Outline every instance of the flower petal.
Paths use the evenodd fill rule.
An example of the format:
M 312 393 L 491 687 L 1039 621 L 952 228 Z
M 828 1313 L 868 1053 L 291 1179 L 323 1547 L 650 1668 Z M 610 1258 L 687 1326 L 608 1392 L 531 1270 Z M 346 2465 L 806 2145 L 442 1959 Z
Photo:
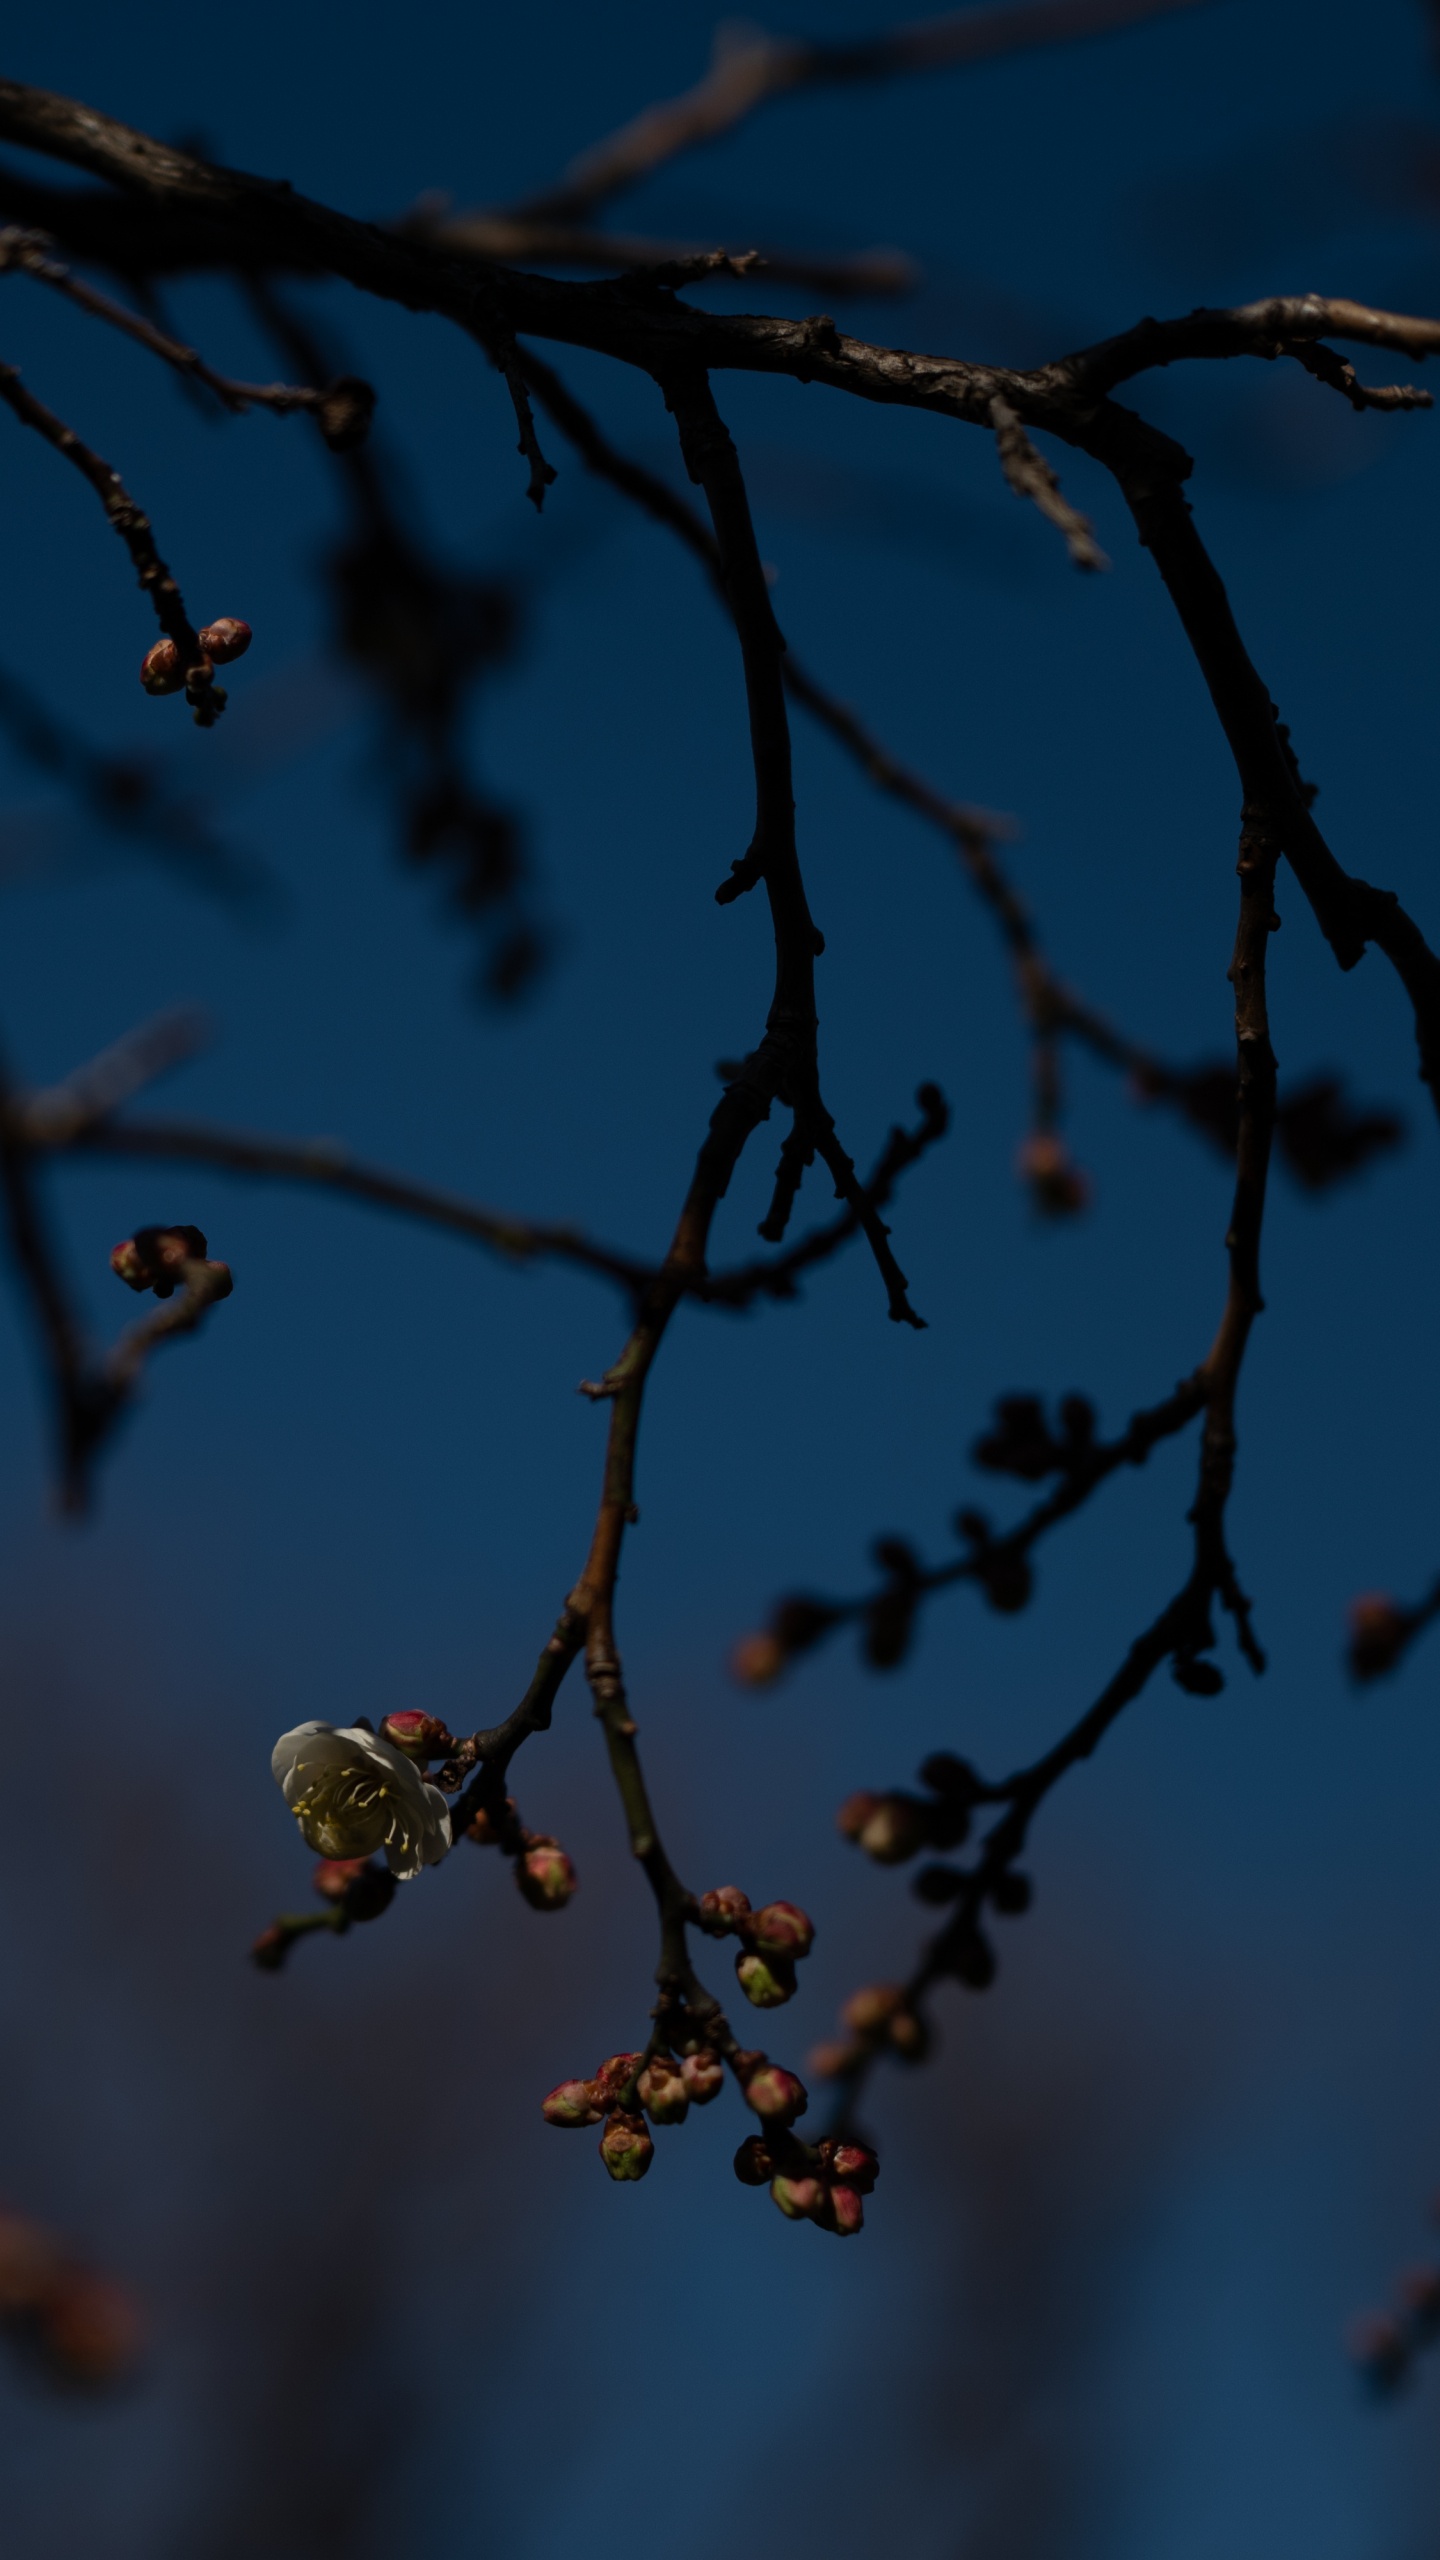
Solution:
M 277 1741 L 272 1752 L 271 1762 L 272 1774 L 278 1783 L 282 1783 L 297 1759 L 303 1746 L 313 1735 L 333 1729 L 318 1721 L 312 1720 L 303 1723 L 284 1734 Z

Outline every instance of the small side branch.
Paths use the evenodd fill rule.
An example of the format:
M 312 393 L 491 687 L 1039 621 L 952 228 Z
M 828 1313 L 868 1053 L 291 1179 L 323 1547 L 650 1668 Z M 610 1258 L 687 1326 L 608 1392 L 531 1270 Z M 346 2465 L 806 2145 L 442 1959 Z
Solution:
M 1072 507 L 1062 494 L 1056 474 L 1032 442 L 1014 409 L 998 394 L 991 400 L 990 411 L 1001 468 L 1013 493 L 1031 502 L 1062 533 L 1071 559 L 1078 568 L 1089 571 L 1105 570 L 1110 564 L 1095 539 L 1091 521 Z

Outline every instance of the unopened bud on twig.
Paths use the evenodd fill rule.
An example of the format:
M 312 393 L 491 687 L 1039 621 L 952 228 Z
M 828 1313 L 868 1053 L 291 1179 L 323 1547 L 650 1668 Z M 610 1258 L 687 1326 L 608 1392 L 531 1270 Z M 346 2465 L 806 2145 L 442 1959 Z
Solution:
M 284 1963 L 291 1943 L 291 1934 L 277 1924 L 270 1924 L 254 1941 L 250 1950 L 251 1959 L 258 1969 L 278 1972 Z
M 1050 1132 L 1036 1132 L 1026 1139 L 1019 1152 L 1016 1166 L 1041 1214 L 1055 1219 L 1077 1215 L 1088 1206 L 1092 1186 L 1083 1172 L 1076 1166 L 1061 1138 Z
M 247 622 L 231 617 L 222 617 L 203 628 L 198 635 L 201 647 L 212 661 L 219 664 L 229 663 L 244 655 L 251 645 L 253 634 Z
M 735 1964 L 736 1977 L 747 2000 L 757 2008 L 766 2009 L 783 2005 L 793 1997 L 797 1986 L 794 1964 L 782 1957 L 764 1955 L 752 1949 L 737 1956 Z
M 699 1926 L 712 1936 L 723 1936 L 731 1933 L 737 1921 L 748 1916 L 751 1908 L 748 1897 L 737 1887 L 727 1886 L 706 1892 L 700 1899 L 698 1908 Z
M 642 2066 L 645 2057 L 639 2052 L 615 2054 L 600 2065 L 595 2076 L 596 2086 L 606 2105 L 613 2106 L 619 2101 Z
M 893 2016 L 905 2006 L 905 1994 L 902 1986 L 893 1984 L 878 1984 L 859 1987 L 844 2003 L 841 2013 L 843 2023 L 857 2035 L 873 2037 L 886 2031 Z
M 177 648 L 173 640 L 164 636 L 151 646 L 143 658 L 140 674 L 142 684 L 147 693 L 158 696 L 177 692 L 183 687 L 184 677 Z
M 554 1911 L 564 1908 L 577 1889 L 576 1871 L 568 1855 L 551 1836 L 535 1836 L 515 1866 L 516 1882 L 522 1894 L 532 1908 L 543 1911 Z
M 654 2123 L 667 2124 L 684 2122 L 689 2109 L 690 2095 L 681 2066 L 669 2055 L 657 2054 L 652 2056 L 639 2077 L 636 2094 L 640 2105 Z
M 681 2065 L 682 2078 L 691 2101 L 697 2105 L 708 2105 L 720 2094 L 724 2084 L 724 2067 L 720 2055 L 707 2048 L 685 2057 Z
M 1370 1593 L 1359 1596 L 1350 1603 L 1348 1661 L 1352 1676 L 1362 1682 L 1379 1676 L 1392 1669 L 1404 1653 L 1412 1632 L 1410 1616 L 1386 1593 Z
M 109 1258 L 112 1272 L 136 1293 L 152 1289 L 157 1298 L 168 1300 L 182 1280 L 185 1261 L 205 1261 L 208 1249 L 205 1234 L 192 1225 L 142 1228 L 113 1248 Z
M 754 1914 L 745 1933 L 750 1946 L 768 1955 L 802 1959 L 810 1952 L 815 1936 L 814 1924 L 803 1910 L 788 1901 L 777 1901 L 764 1906 Z
M 778 2065 L 763 2063 L 746 2079 L 744 2095 L 749 2106 L 769 2124 L 787 2126 L 806 2110 L 808 2099 L 804 2086 L 795 2074 Z
M 475 1845 L 482 1846 L 500 1845 L 503 1823 L 514 1818 L 516 1809 L 514 1798 L 506 1798 L 503 1813 L 494 1813 L 485 1806 L 479 1807 L 461 1835 Z
M 770 2182 L 771 2199 L 788 2219 L 814 2218 L 821 2209 L 824 2199 L 824 2192 L 818 2179 L 810 2175 L 795 2177 L 779 2174 Z
M 880 2163 L 877 2155 L 869 2146 L 851 2141 L 839 2141 L 834 2144 L 829 2157 L 828 2165 L 833 2178 L 853 2188 L 862 2195 L 871 2192 L 878 2178 Z
M 444 1755 L 450 1748 L 452 1739 L 444 1722 L 421 1710 L 401 1710 L 383 1717 L 380 1727 L 380 1738 L 419 1763 Z
M 741 2183 L 756 2186 L 767 2184 L 774 2174 L 774 2164 L 763 2140 L 756 2135 L 742 2142 L 733 2159 L 734 2173 Z
M 838 2182 L 828 2189 L 825 2200 L 824 2226 L 840 2236 L 852 2236 L 860 2231 L 864 2222 L 864 2209 L 861 2195 L 853 2186 Z
M 610 2116 L 599 2148 L 601 2157 L 610 2176 L 618 2182 L 638 2181 L 647 2174 L 654 2158 L 654 2145 L 641 2117 L 625 2111 L 617 2111 Z
M 595 2081 L 572 2080 L 557 2085 L 542 2102 L 542 2113 L 549 2124 L 565 2129 L 583 2128 L 600 2121 L 604 2112 Z

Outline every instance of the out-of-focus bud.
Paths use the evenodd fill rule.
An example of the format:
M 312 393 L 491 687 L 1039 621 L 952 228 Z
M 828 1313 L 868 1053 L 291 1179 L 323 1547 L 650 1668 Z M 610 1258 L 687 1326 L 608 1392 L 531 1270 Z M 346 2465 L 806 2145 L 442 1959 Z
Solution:
M 754 2187 L 767 2184 L 774 2173 L 774 2164 L 763 2140 L 759 2136 L 746 2138 L 739 2147 L 734 2157 L 734 2173 L 740 2182 Z
M 600 2121 L 604 2111 L 595 2082 L 577 2079 L 558 2084 L 542 2101 L 542 2114 L 547 2122 L 563 2129 L 579 2129 Z
M 366 1870 L 369 1860 L 363 1857 L 346 1859 L 321 1859 L 312 1872 L 312 1887 L 323 1899 L 333 1902 L 344 1901 L 351 1887 Z
M 1351 2325 L 1348 2341 L 1350 2356 L 1372 2387 L 1380 2391 L 1392 2390 L 1404 2378 L 1409 2362 L 1409 2350 L 1400 2324 L 1388 2313 L 1364 2314 Z
M 857 1836 L 862 1851 L 874 1861 L 885 1865 L 903 1863 L 928 1844 L 930 1827 L 927 1808 L 917 1800 L 898 1793 L 879 1797 Z
M 879 2174 L 880 2163 L 877 2155 L 869 2146 L 849 2141 L 834 2144 L 828 2165 L 834 2179 L 863 2195 L 872 2191 Z
M 900 2007 L 889 2019 L 887 2031 L 889 2044 L 899 2058 L 909 2063 L 917 2063 L 923 2060 L 928 2052 L 930 2043 L 929 2030 L 917 2012 L 908 2007 Z
M 371 385 L 358 377 L 342 376 L 329 383 L 322 395 L 316 413 L 322 435 L 330 451 L 343 452 L 357 448 L 367 437 L 376 404 L 376 394 Z
M 795 2074 L 778 2065 L 763 2064 L 749 2074 L 744 2092 L 748 2105 L 769 2124 L 787 2126 L 806 2111 L 808 2098 L 803 2084 Z
M 724 2084 L 724 2065 L 719 2055 L 710 2049 L 705 2048 L 685 2057 L 681 2065 L 682 2078 L 691 2101 L 697 2105 L 708 2105 L 720 2094 Z
M 476 1846 L 488 1846 L 499 1845 L 502 1834 L 502 1822 L 514 1819 L 516 1809 L 514 1799 L 506 1798 L 503 1816 L 494 1814 L 484 1806 L 479 1807 L 461 1835 Z
M 743 1686 L 767 1686 L 778 1678 L 786 1663 L 787 1653 L 772 1630 L 761 1630 L 738 1640 L 732 1649 L 729 1660 L 732 1677 Z
M 98 2388 L 119 2381 L 135 2364 L 143 2341 L 138 2309 L 121 2287 L 102 2277 L 78 2271 L 67 2273 L 43 2305 L 39 2315 L 38 2340 L 47 2363 L 58 2378 L 85 2388 Z
M 247 622 L 231 617 L 221 617 L 199 631 L 200 648 L 217 664 L 229 663 L 244 655 L 251 645 L 253 634 Z
M 857 2035 L 870 2038 L 884 2032 L 895 2013 L 906 2005 L 903 1986 L 892 1984 L 876 1984 L 858 1988 L 844 2003 L 841 2013 L 843 2023 Z
M 321 1861 L 312 1879 L 317 1889 L 329 1899 L 343 1901 L 347 1919 L 362 1922 L 373 1920 L 389 1908 L 397 1888 L 397 1879 L 387 1865 L 377 1860 Z M 338 1894 L 320 1882 L 321 1872 L 332 1869 L 355 1870 Z
M 836 2039 L 822 2042 L 812 2048 L 808 2056 L 809 2066 L 815 2077 L 826 2079 L 842 2077 L 863 2058 L 863 2048 L 855 2042 Z
M 851 1795 L 839 1808 L 836 1818 L 837 1828 L 843 1836 L 857 1842 L 882 1800 L 875 1791 L 861 1790 Z
M 777 1901 L 764 1906 L 754 1915 L 746 1934 L 750 1945 L 762 1953 L 802 1960 L 810 1952 L 815 1936 L 814 1924 L 802 1909 L 788 1901 Z
M 181 690 L 184 680 L 177 648 L 173 640 L 163 637 L 147 651 L 141 665 L 140 679 L 145 690 L 152 695 L 165 695 Z
M 919 1771 L 921 1782 L 934 1793 L 947 1799 L 968 1803 L 974 1801 L 980 1791 L 980 1782 L 973 1767 L 956 1755 L 942 1751 L 928 1756 Z
M 636 2093 L 640 2105 L 655 2124 L 682 2123 L 688 2114 L 690 2095 L 681 2067 L 670 2055 L 658 2054 L 652 2056 L 639 2078 Z
M 577 1879 L 572 1861 L 556 1841 L 548 1836 L 540 1836 L 533 1839 L 515 1866 L 516 1882 L 523 1896 L 533 1908 L 544 1911 L 554 1911 L 564 1908 L 576 1891 Z
M 638 2181 L 647 2174 L 654 2157 L 654 2145 L 641 2117 L 625 2111 L 617 2111 L 609 2117 L 599 2148 L 601 2157 L 611 2178 L 619 2182 Z
M 261 1970 L 278 1971 L 283 1965 L 291 1944 L 290 1933 L 273 1923 L 258 1936 L 250 1950 L 251 1961 Z
M 616 2105 L 643 2064 L 644 2056 L 639 2052 L 614 2054 L 600 2065 L 595 2076 L 597 2090 L 607 2105 Z
M 1361 1594 L 1349 1604 L 1348 1616 L 1349 1626 L 1348 1667 L 1357 1681 L 1368 1681 L 1392 1669 L 1403 1654 L 1413 1631 L 1410 1617 L 1389 1594 L 1378 1593 Z
M 192 1225 L 139 1228 L 133 1237 L 124 1240 L 114 1248 L 109 1256 L 111 1271 L 137 1293 L 152 1289 L 157 1298 L 168 1299 L 182 1279 L 184 1262 L 205 1260 L 208 1249 L 205 1234 Z
M 419 1763 L 441 1756 L 451 1747 L 451 1737 L 443 1721 L 421 1710 L 401 1710 L 383 1717 L 380 1727 L 380 1738 Z
M 1219 1666 L 1200 1656 L 1180 1654 L 1174 1657 L 1171 1667 L 1172 1678 L 1188 1695 L 1211 1696 L 1220 1694 L 1225 1686 L 1225 1677 Z
M 978 1926 L 957 1940 L 951 1959 L 954 1976 L 972 1990 L 979 1991 L 988 1988 L 994 1979 L 998 1968 L 994 1951 Z
M 793 1997 L 797 1986 L 794 1965 L 783 1958 L 748 1950 L 737 1956 L 735 1964 L 736 1977 L 747 2000 L 757 2008 L 768 2009 L 783 2005 Z
M 1440 2268 L 1424 2265 L 1410 2268 L 1401 2278 L 1400 2293 L 1405 2306 L 1416 2325 L 1428 2334 L 1440 2324 Z
M 748 1897 L 738 1887 L 726 1886 L 709 1891 L 700 1897 L 698 1908 L 699 1926 L 709 1935 L 720 1937 L 731 1933 L 737 1920 L 747 1917 L 751 1908 Z
M 1036 1132 L 1026 1139 L 1017 1156 L 1017 1169 L 1041 1214 L 1054 1218 L 1070 1217 L 1086 1209 L 1091 1195 L 1090 1181 L 1074 1163 L 1062 1140 L 1051 1132 Z
M 829 2188 L 826 2200 L 825 2226 L 840 2236 L 852 2236 L 862 2229 L 864 2221 L 864 2210 L 861 2194 L 851 2184 L 837 2183 Z
M 770 2185 L 771 2199 L 788 2219 L 814 2218 L 822 2205 L 824 2192 L 818 2179 L 812 2176 L 791 2177 L 783 2174 L 774 2177 Z
M 48 2233 L 26 2216 L 0 2210 L 0 2318 L 30 2308 L 57 2278 L 62 2263 Z

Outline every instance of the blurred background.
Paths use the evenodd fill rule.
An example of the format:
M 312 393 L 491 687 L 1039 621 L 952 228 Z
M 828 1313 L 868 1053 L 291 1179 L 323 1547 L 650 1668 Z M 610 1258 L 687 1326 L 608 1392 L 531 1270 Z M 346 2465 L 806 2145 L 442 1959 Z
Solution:
M 1270 1668 L 1257 1684 L 1223 1638 L 1225 1694 L 1156 1685 L 1046 1810 L 1035 1837 L 1036 1908 L 1002 1942 L 1000 1980 L 945 2006 L 933 2067 L 876 2085 L 885 2172 L 862 2242 L 843 2250 L 740 2189 L 734 2099 L 667 2135 L 635 2192 L 608 2187 L 589 2141 L 548 2133 L 538 2100 L 641 2034 L 654 1962 L 596 1732 L 574 1681 L 514 1782 L 525 1819 L 565 1842 L 582 1876 L 570 1911 L 526 1911 L 498 1862 L 461 1851 L 380 1927 L 300 1947 L 278 1980 L 244 1951 L 274 1910 L 304 1905 L 310 1864 L 268 1775 L 273 1737 L 298 1720 L 432 1706 L 460 1730 L 506 1712 L 576 1571 L 593 1508 L 604 1419 L 574 1382 L 618 1347 L 624 1311 L 604 1286 L 298 1192 L 183 1169 L 66 1163 L 46 1191 L 98 1332 L 128 1312 L 105 1266 L 110 1244 L 146 1220 L 191 1220 L 236 1274 L 233 1301 L 155 1367 L 95 1514 L 65 1523 L 18 1299 L 1 1327 L 0 1654 L 9 1789 L 0 2190 L 122 2278 L 145 2303 L 150 2345 L 134 2382 L 93 2406 L 0 2373 L 7 2546 L 26 2560 L 323 2560 L 495 2549 L 529 2560 L 681 2537 L 696 2560 L 866 2554 L 902 2541 L 915 2560 L 1420 2560 L 1440 2518 L 1439 2373 L 1368 2405 L 1344 2347 L 1346 2321 L 1424 2249 L 1440 2176 L 1436 1654 L 1358 1694 L 1341 1661 L 1354 1591 L 1418 1592 L 1438 1564 L 1435 1139 L 1384 964 L 1337 970 L 1283 872 L 1271 994 L 1282 1070 L 1341 1072 L 1409 1141 L 1321 1199 L 1277 1178 L 1231 1513 Z M 507 1208 L 661 1250 L 715 1086 L 768 998 L 768 930 L 712 894 L 747 836 L 750 789 L 735 646 L 690 562 L 546 438 L 561 467 L 538 521 L 502 383 L 452 329 L 297 287 L 291 306 L 381 392 L 376 445 L 397 522 L 460 587 L 473 683 L 436 719 L 487 819 L 457 859 L 368 688 L 345 476 L 301 421 L 204 415 L 150 358 L 13 277 L 5 359 L 123 472 L 197 617 L 253 624 L 224 724 L 189 720 L 134 681 L 151 626 L 90 493 L 34 438 L 1 419 L 7 608 L 0 636 L 0 1021 L 12 1073 L 42 1085 L 165 1004 L 202 1004 L 215 1026 L 163 1107 L 297 1137 L 318 1137 Z M 826 1090 L 862 1166 L 925 1076 L 943 1085 L 954 1131 L 904 1186 L 895 1239 L 928 1331 L 886 1320 L 876 1273 L 852 1248 L 802 1301 L 746 1317 L 682 1312 L 653 1382 L 621 1640 L 674 1857 L 697 1887 L 787 1895 L 816 1916 L 816 1954 L 772 2044 L 798 2061 L 856 1981 L 906 1970 L 927 1915 L 834 1835 L 851 1789 L 903 1783 L 941 1745 L 1007 1769 L 1075 1718 L 1184 1572 L 1192 1446 L 1162 1449 L 1043 1549 L 1026 1616 L 990 1616 L 972 1588 L 935 1603 L 905 1668 L 869 1673 L 839 1638 L 769 1692 L 737 1690 L 724 1659 L 793 1586 L 864 1588 L 877 1532 L 911 1535 L 932 1556 L 957 1502 L 988 1500 L 967 1460 L 1003 1391 L 1090 1394 L 1108 1430 L 1195 1365 L 1223 1291 L 1224 1161 L 1076 1058 L 1069 1137 L 1094 1186 L 1088 1213 L 1039 1221 L 1017 1181 L 1026 1046 L 1004 963 L 940 838 L 797 722 L 797 788 L 821 971 Z M 909 302 L 832 302 L 855 334 L 1005 362 L 1036 362 L 1138 319 L 1280 290 L 1440 313 L 1440 80 L 1418 0 L 1226 0 L 1089 44 L 770 108 L 655 179 L 623 227 L 820 253 L 889 245 L 922 271 Z M 1080 457 L 1062 458 L 1114 566 L 1079 578 L 1049 526 L 1009 495 L 988 438 L 787 383 L 725 378 L 722 404 L 797 654 L 942 790 L 1013 814 L 1011 857 L 1059 967 L 1138 1038 L 1179 1060 L 1225 1053 L 1237 789 L 1203 687 L 1113 491 Z M 11 30 L 8 74 L 388 218 L 438 189 L 458 206 L 509 200 L 697 76 L 713 19 L 695 0 L 622 11 L 321 10 L 256 1 L 137 41 L 92 0 Z M 1257 364 L 1177 369 L 1134 390 L 1198 459 L 1190 485 L 1253 653 L 1292 726 L 1339 855 L 1439 928 L 1433 873 L 1437 423 L 1360 417 L 1301 373 Z M 170 828 L 116 824 L 114 789 L 85 806 L 35 751 L 36 709 L 143 772 Z M 225 370 L 270 379 L 278 365 L 246 302 L 222 284 L 183 282 L 167 306 Z M 651 388 L 599 359 L 563 360 L 617 442 L 673 474 L 667 419 Z M 750 1250 L 774 1155 L 769 1132 L 737 1180 L 719 1233 L 726 1259 Z M 763 280 L 702 288 L 721 307 L 814 309 L 820 296 Z M 806 32 L 837 37 L 900 21 L 857 0 L 817 8 Z

